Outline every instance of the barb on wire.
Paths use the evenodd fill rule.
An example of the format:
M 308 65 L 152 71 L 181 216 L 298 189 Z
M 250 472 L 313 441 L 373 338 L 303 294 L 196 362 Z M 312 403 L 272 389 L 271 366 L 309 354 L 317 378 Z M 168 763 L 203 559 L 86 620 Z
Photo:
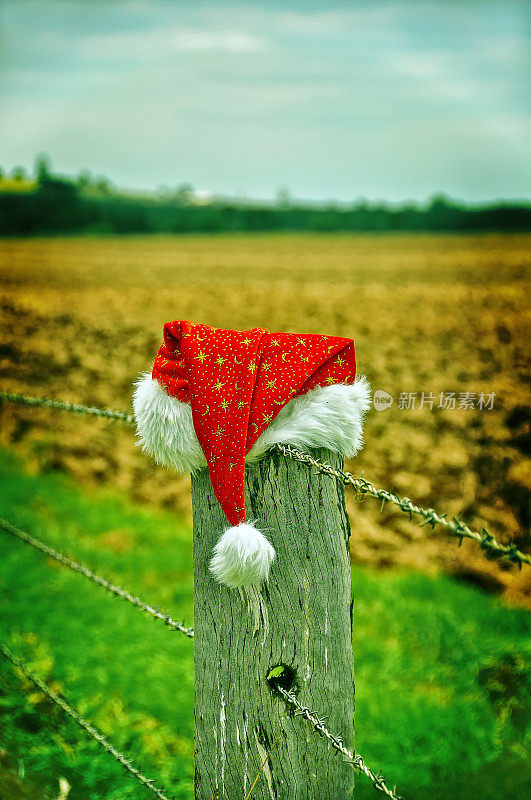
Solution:
M 81 727 L 88 735 L 99 743 L 106 751 L 144 786 L 149 789 L 161 800 L 169 800 L 168 796 L 154 784 L 153 780 L 149 779 L 106 739 L 104 735 L 91 724 L 84 719 L 60 696 L 47 686 L 47 684 L 36 675 L 0 641 L 0 653 L 17 668 L 44 694 L 57 705 Z
M 124 589 L 113 584 L 105 578 L 93 572 L 84 566 L 52 548 L 6 520 L 0 518 L 0 528 L 14 537 L 30 545 L 61 564 L 78 573 L 88 578 L 95 583 L 101 586 L 114 595 L 120 597 L 164 623 L 171 630 L 178 630 L 190 638 L 194 638 L 194 630 L 173 619 L 169 614 L 165 614 L 154 606 L 141 600 Z
M 507 545 L 500 544 L 485 528 L 480 533 L 469 528 L 463 521 L 456 517 L 450 520 L 436 511 L 432 508 L 424 509 L 406 497 L 401 498 L 397 495 L 385 489 L 378 489 L 363 477 L 355 478 L 351 473 L 338 469 L 314 459 L 311 455 L 298 450 L 288 445 L 276 444 L 276 448 L 285 455 L 314 467 L 320 472 L 336 478 L 349 485 L 353 486 L 362 497 L 366 495 L 373 497 L 382 501 L 382 508 L 387 501 L 397 506 L 410 516 L 414 514 L 423 517 L 424 521 L 421 526 L 429 524 L 433 527 L 438 524 L 451 531 L 461 542 L 464 537 L 477 542 L 486 554 L 500 558 L 506 558 L 510 561 L 518 564 L 519 568 L 524 564 L 531 565 L 531 555 L 521 552 L 513 542 Z
M 317 733 L 327 739 L 335 750 L 341 754 L 349 764 L 362 773 L 371 781 L 375 789 L 383 793 L 394 800 L 403 800 L 402 796 L 396 795 L 396 787 L 390 790 L 381 774 L 375 774 L 364 762 L 361 756 L 350 751 L 343 743 L 341 738 L 330 733 L 323 721 L 317 714 L 299 702 L 296 696 L 278 683 L 270 682 L 273 687 L 282 697 L 288 706 L 293 710 L 294 716 L 301 716 L 309 722 Z
M 134 416 L 126 412 L 116 411 L 62 401 L 44 397 L 35 397 L 0 391 L 0 400 L 2 400 L 23 405 L 49 408 L 69 411 L 78 414 L 82 414 L 118 420 L 128 424 L 134 423 Z

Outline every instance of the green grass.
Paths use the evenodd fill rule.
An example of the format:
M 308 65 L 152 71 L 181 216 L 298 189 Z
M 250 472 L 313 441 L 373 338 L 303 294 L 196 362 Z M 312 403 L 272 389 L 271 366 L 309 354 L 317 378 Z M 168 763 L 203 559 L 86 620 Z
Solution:
M 430 577 L 417 573 L 378 573 L 354 567 L 357 748 L 371 767 L 380 769 L 406 798 L 495 799 L 529 794 L 531 779 L 525 765 L 524 739 L 529 683 L 524 667 L 529 615 L 521 609 L 511 609 L 477 590 L 442 577 Z M 193 643 L 34 551 L 0 532 L 0 638 L 84 714 L 177 798 L 193 798 Z M 191 536 L 187 526 L 173 515 L 133 505 L 117 493 L 81 490 L 60 473 L 30 475 L 9 453 L 0 453 L 1 515 L 191 624 L 193 598 Z M 96 744 L 28 684 L 4 659 L 0 659 L 0 798 L 57 798 L 60 775 L 71 783 L 70 800 L 116 800 L 149 796 Z M 362 776 L 358 779 L 356 800 L 376 796 Z

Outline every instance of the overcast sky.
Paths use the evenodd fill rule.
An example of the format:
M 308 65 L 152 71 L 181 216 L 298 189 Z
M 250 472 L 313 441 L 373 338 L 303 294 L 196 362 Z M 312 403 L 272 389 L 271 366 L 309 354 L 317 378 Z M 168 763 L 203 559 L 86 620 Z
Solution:
M 173 186 L 186 181 L 205 191 L 269 198 L 285 185 L 295 197 L 314 199 L 422 199 L 439 190 L 469 201 L 529 197 L 531 182 L 531 115 L 529 101 L 530 4 L 519 0 L 410 0 L 327 2 L 276 0 L 237 3 L 166 0 L 0 0 L 0 165 L 7 169 L 19 164 L 30 167 L 37 152 L 47 151 L 56 170 L 76 175 L 84 166 L 124 187 L 153 189 L 162 184 Z

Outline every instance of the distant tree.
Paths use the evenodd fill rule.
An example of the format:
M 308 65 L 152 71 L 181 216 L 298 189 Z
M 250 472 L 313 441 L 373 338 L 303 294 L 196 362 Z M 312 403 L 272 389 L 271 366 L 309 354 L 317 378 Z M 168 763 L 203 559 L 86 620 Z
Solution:
M 3 180 L 5 175 L 4 171 L 0 166 L 0 180 Z
M 285 210 L 291 207 L 291 199 L 289 191 L 286 187 L 282 187 L 278 189 L 276 197 L 276 205 L 278 209 Z
M 52 176 L 51 169 L 51 162 L 49 156 L 43 152 L 37 155 L 35 162 L 35 176 L 38 184 L 42 186 L 45 182 L 50 180 Z
M 110 182 L 107 178 L 103 177 L 98 177 L 94 185 L 96 189 L 102 194 L 107 195 L 111 194 L 111 186 Z
M 27 174 L 25 169 L 21 166 L 17 166 L 12 169 L 11 176 L 15 181 L 19 181 L 21 182 L 27 180 Z
M 429 205 L 429 209 L 432 211 L 442 211 L 455 206 L 455 204 L 449 196 L 443 193 L 439 193 L 434 195 L 430 198 Z
M 189 183 L 183 183 L 178 186 L 175 192 L 175 198 L 180 204 L 185 205 L 189 205 L 192 199 L 193 193 L 193 186 Z
M 80 172 L 77 178 L 77 187 L 81 190 L 85 189 L 91 185 L 93 181 L 92 176 L 89 170 L 85 169 Z

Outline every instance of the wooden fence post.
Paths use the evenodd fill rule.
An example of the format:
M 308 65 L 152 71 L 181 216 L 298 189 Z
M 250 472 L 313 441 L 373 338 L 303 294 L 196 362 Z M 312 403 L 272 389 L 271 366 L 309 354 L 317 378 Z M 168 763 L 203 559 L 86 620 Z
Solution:
M 318 714 L 327 717 L 326 725 L 352 750 L 354 745 L 354 688 L 350 609 L 351 588 L 349 550 L 349 525 L 344 503 L 344 485 L 274 451 L 246 469 L 246 513 L 269 537 L 277 552 L 268 584 L 260 590 L 230 590 L 216 582 L 207 570 L 213 546 L 228 524 L 214 495 L 206 468 L 192 477 L 194 528 L 195 652 L 196 800 L 245 800 L 259 774 L 249 800 L 343 800 L 353 795 L 354 772 L 302 718 L 293 718 L 281 697 L 273 693 L 266 680 L 269 670 L 282 662 L 296 670 L 298 699 Z M 341 467 L 341 458 L 327 450 L 314 450 L 315 457 Z

